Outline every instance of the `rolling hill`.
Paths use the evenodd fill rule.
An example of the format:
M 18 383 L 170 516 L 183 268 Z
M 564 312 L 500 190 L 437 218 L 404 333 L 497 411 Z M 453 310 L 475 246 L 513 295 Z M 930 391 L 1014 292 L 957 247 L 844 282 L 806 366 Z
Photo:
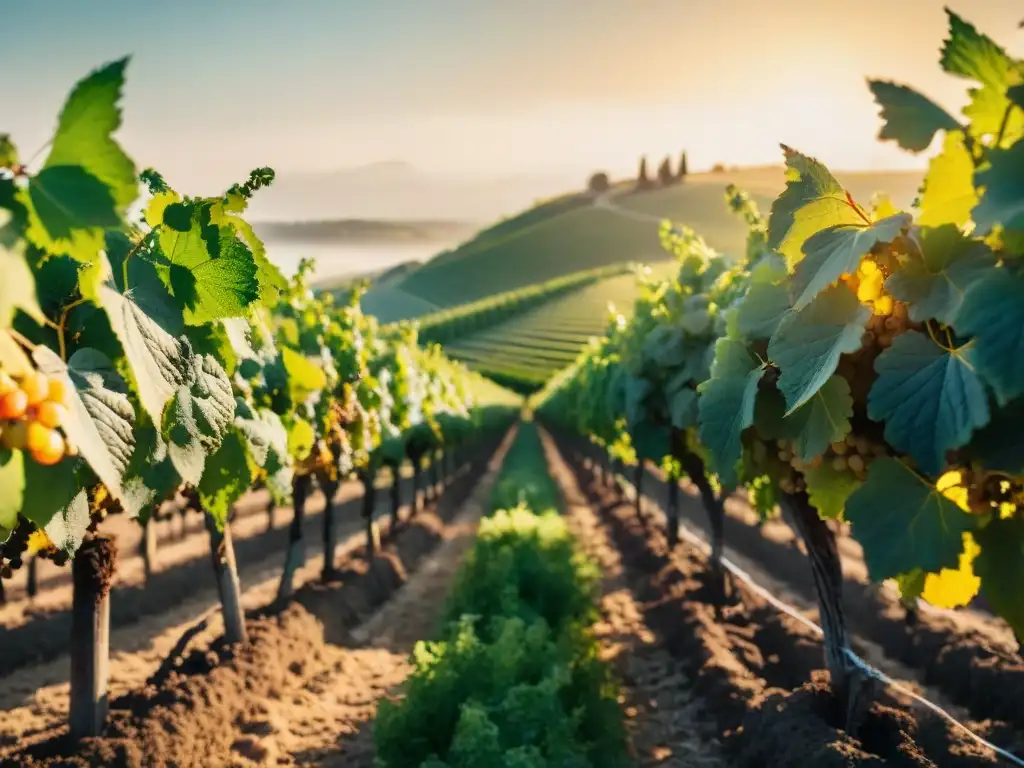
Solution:
M 582 193 L 563 195 L 485 229 L 458 247 L 427 261 L 421 268 L 367 296 L 369 302 L 399 313 L 380 318 L 385 322 L 417 316 L 423 309 L 408 297 L 417 297 L 435 307 L 452 307 L 497 293 L 548 280 L 568 273 L 630 260 L 650 262 L 668 258 L 659 245 L 657 221 L 665 217 L 691 226 L 703 235 L 712 247 L 729 254 L 742 249 L 746 234 L 743 221 L 728 211 L 722 199 L 726 185 L 733 182 L 747 191 L 766 210 L 785 185 L 782 166 L 689 175 L 683 184 L 633 194 L 630 183 L 619 184 L 611 193 L 610 205 L 599 204 L 605 199 Z M 874 192 L 888 192 L 897 205 L 909 206 L 920 183 L 921 172 L 837 172 L 837 178 L 847 186 L 856 198 L 866 203 Z M 401 291 L 397 297 L 387 298 L 389 291 Z

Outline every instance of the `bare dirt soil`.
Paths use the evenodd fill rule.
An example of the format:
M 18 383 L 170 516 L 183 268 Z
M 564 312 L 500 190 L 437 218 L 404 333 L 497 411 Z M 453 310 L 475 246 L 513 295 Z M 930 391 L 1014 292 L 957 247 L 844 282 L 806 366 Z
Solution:
M 834 707 L 817 636 L 802 624 L 786 616 L 741 584 L 737 585 L 731 602 L 716 617 L 715 592 L 707 578 L 708 566 L 704 553 L 684 544 L 670 551 L 665 540 L 663 518 L 649 510 L 643 519 L 617 491 L 598 484 L 584 464 L 585 445 L 560 435 L 557 446 L 570 460 L 571 471 L 602 524 L 611 552 L 600 559 L 620 558 L 624 575 L 647 627 L 679 664 L 705 717 L 712 721 L 729 766 L 856 766 L 879 765 L 951 767 L 1000 765 L 996 756 L 936 715 L 904 698 L 881 688 L 855 737 L 843 731 Z M 908 627 L 895 616 L 868 621 L 864 617 L 884 606 L 884 594 L 860 590 L 846 596 L 847 605 L 857 600 L 855 649 L 883 671 L 945 707 L 990 741 L 1020 754 L 1024 745 L 1024 729 L 1018 727 L 1024 712 L 1006 703 L 1021 695 L 1019 658 L 987 633 L 953 624 L 945 638 L 955 650 L 976 642 L 975 651 L 993 654 L 981 678 L 996 681 L 985 695 L 978 688 L 977 656 L 932 649 L 933 633 L 941 631 L 934 617 L 924 617 L 917 627 Z M 815 620 L 809 564 L 796 546 L 754 546 L 757 529 L 740 525 L 731 515 L 726 534 L 731 556 L 774 594 L 801 609 L 807 617 Z M 703 513 L 692 498 L 686 515 L 698 522 Z M 873 634 L 878 627 L 899 628 L 897 636 Z M 937 680 L 936 668 L 944 670 L 947 677 Z M 557 474 L 567 472 L 554 461 Z
M 221 643 L 219 613 L 168 625 L 174 612 L 163 612 L 162 655 L 152 647 L 138 653 L 120 654 L 112 660 L 112 710 L 104 737 L 69 745 L 65 727 L 67 688 L 62 682 L 40 690 L 28 702 L 0 714 L 0 766 L 79 766 L 372 765 L 371 721 L 377 702 L 408 675 L 407 657 L 416 639 L 430 636 L 451 577 L 473 536 L 475 523 L 486 503 L 495 468 L 507 447 L 507 438 L 495 453 L 496 440 L 480 448 L 475 468 L 465 468 L 453 479 L 437 505 L 384 535 L 378 555 L 367 562 L 361 536 L 352 536 L 341 548 L 337 576 L 326 584 L 319 581 L 320 569 L 315 557 L 299 573 L 299 589 L 289 606 L 271 605 L 282 562 L 244 593 L 249 641 L 232 647 Z M 492 462 L 480 481 L 487 456 Z

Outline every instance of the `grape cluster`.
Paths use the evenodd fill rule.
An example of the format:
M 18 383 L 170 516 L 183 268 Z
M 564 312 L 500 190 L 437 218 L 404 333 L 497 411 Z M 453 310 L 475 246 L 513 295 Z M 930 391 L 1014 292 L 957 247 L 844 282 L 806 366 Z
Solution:
M 38 371 L 34 371 L 18 379 L 0 371 L 0 443 L 7 448 L 27 451 L 35 462 L 48 466 L 56 464 L 66 455 L 75 455 L 75 447 L 67 441 L 60 429 L 66 422 L 70 405 L 71 384 L 62 376 L 48 376 Z

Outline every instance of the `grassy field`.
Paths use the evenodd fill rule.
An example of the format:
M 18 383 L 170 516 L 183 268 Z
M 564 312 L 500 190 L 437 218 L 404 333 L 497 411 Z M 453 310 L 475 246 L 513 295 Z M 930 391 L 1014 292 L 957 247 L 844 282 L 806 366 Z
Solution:
M 616 205 L 642 216 L 625 216 L 622 212 L 593 206 L 589 195 L 578 193 L 555 198 L 495 224 L 453 250 L 445 252 L 399 280 L 367 294 L 367 303 L 388 313 L 382 320 L 390 321 L 424 315 L 426 305 L 442 309 L 477 300 L 487 296 L 548 280 L 571 272 L 630 260 L 650 262 L 667 257 L 659 247 L 657 224 L 643 219 L 643 215 L 668 218 L 693 226 L 715 249 L 732 254 L 742 249 L 746 233 L 741 220 L 727 210 L 723 200 L 725 186 L 732 182 L 747 190 L 766 212 L 775 196 L 784 188 L 782 166 L 690 175 L 683 184 L 636 194 L 622 193 L 630 185 L 621 183 L 614 192 Z M 866 204 L 875 191 L 888 191 L 898 205 L 910 205 L 922 176 L 919 172 L 847 173 L 836 174 L 858 200 Z
M 554 373 L 572 363 L 589 338 L 602 335 L 607 327 L 609 302 L 614 304 L 617 311 L 628 317 L 632 310 L 637 291 L 636 277 L 630 273 L 606 279 L 559 298 L 478 333 L 469 335 L 443 347 L 448 355 L 465 363 L 471 368 L 521 392 L 529 392 L 543 384 Z M 662 275 L 673 266 L 673 262 L 663 262 L 655 268 Z

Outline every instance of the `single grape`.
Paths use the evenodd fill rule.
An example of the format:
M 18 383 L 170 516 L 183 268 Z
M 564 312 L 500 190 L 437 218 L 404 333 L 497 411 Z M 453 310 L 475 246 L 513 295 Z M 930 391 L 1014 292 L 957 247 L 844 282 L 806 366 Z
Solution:
M 37 463 L 47 466 L 55 465 L 63 458 L 65 451 L 64 441 L 59 432 L 47 428 L 38 422 L 30 422 L 28 432 L 27 445 L 32 457 Z
M 857 473 L 863 471 L 866 466 L 864 459 L 861 455 L 854 454 L 848 457 L 847 461 L 850 469 Z
M 70 399 L 72 387 L 69 381 L 64 376 L 54 376 L 49 379 L 49 387 L 48 400 L 68 408 L 70 407 Z
M 850 446 L 848 445 L 846 441 L 841 441 L 839 442 L 832 443 L 830 447 L 835 454 L 840 455 L 845 454 Z
M 18 388 L 17 383 L 10 375 L 4 372 L 0 372 L 0 396 L 5 395 L 17 389 Z
M 21 388 L 27 397 L 29 406 L 35 406 L 46 400 L 49 394 L 50 386 L 50 381 L 46 375 L 38 371 L 34 371 L 23 378 L 21 384 Z
M 0 420 L 8 420 L 19 419 L 25 415 L 25 411 L 28 407 L 28 396 L 23 389 L 16 389 L 0 398 Z
M 0 437 L 0 441 L 6 448 L 14 450 L 21 450 L 25 448 L 27 441 L 28 423 L 24 421 L 17 421 L 5 427 Z
M 51 400 L 41 403 L 38 407 L 35 417 L 35 420 L 47 427 L 53 429 L 58 427 L 63 424 L 67 414 L 67 409 L 60 403 Z
M 832 463 L 833 467 L 836 471 L 846 471 L 848 468 L 848 459 L 844 456 L 835 456 Z

